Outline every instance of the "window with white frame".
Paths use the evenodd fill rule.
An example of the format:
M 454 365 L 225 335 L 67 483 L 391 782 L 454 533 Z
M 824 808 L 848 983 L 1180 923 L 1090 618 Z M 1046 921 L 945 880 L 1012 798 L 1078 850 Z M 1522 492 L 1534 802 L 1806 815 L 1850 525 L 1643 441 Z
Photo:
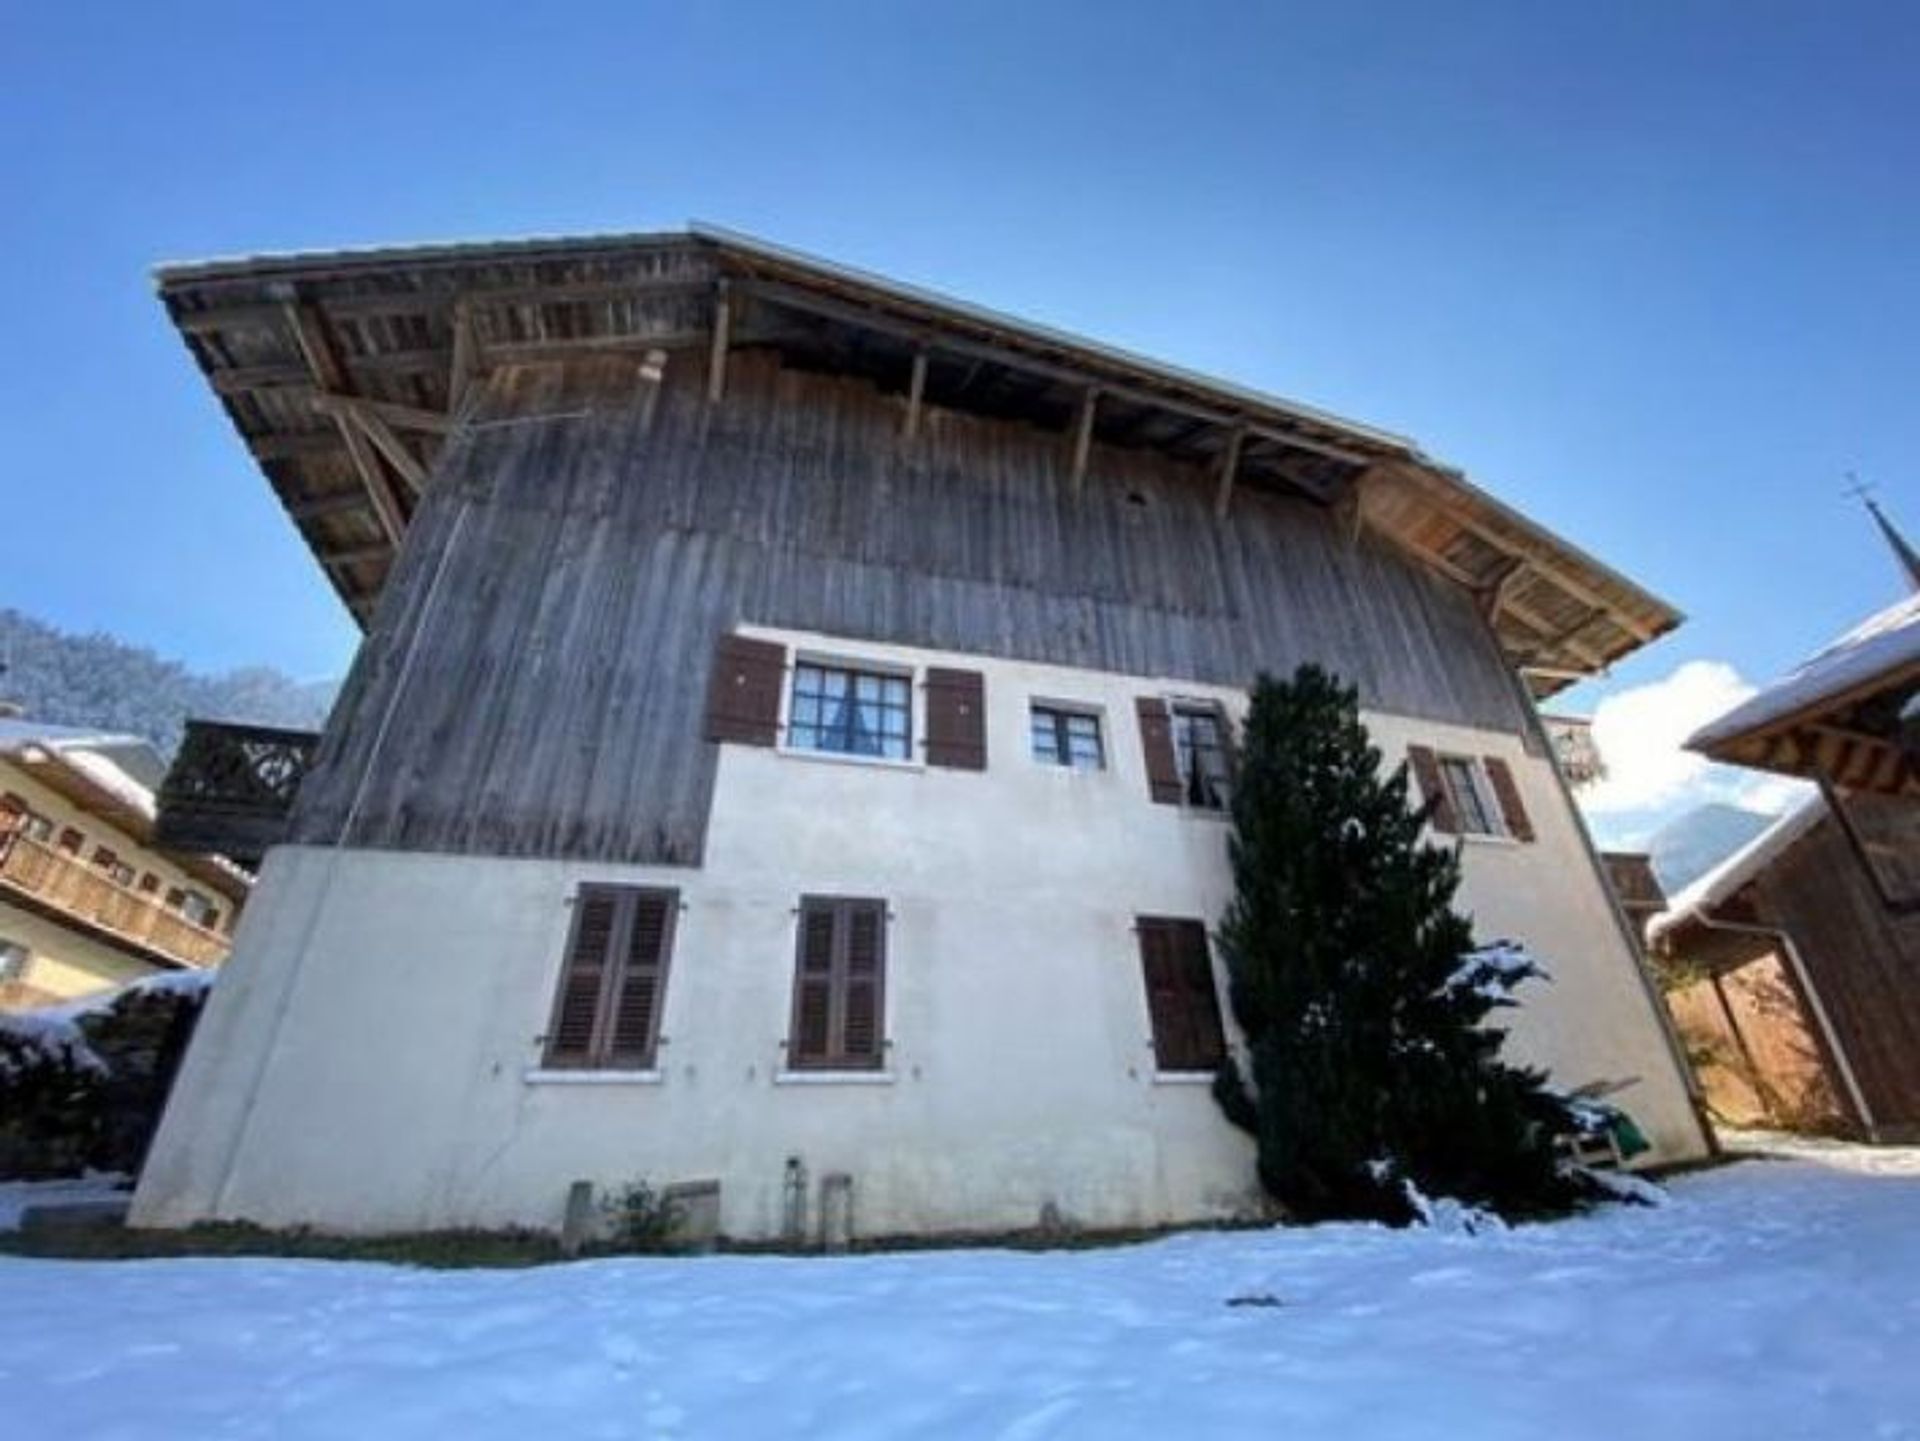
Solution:
M 1501 836 L 1505 834 L 1498 804 L 1482 763 L 1477 757 L 1441 754 L 1437 758 L 1440 778 L 1456 819 L 1458 833 L 1470 835 Z
M 1101 770 L 1105 764 L 1104 747 L 1099 716 L 1093 712 L 1049 703 L 1035 702 L 1030 707 L 1031 752 L 1039 763 L 1073 769 Z
M 838 754 L 904 760 L 911 757 L 912 731 L 912 689 L 909 675 L 802 660 L 794 666 L 786 741 L 791 748 Z

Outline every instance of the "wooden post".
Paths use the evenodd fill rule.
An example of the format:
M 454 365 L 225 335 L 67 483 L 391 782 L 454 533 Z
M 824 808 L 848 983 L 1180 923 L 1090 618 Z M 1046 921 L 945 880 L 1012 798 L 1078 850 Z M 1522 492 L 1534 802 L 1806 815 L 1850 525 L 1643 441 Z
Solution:
M 1091 386 L 1084 392 L 1076 423 L 1070 473 L 1070 485 L 1073 494 L 1077 499 L 1084 489 L 1084 479 L 1090 453 L 1099 387 Z
M 914 354 L 909 387 L 908 404 L 903 431 L 904 440 L 910 445 L 916 438 L 918 430 L 928 365 L 928 353 L 922 346 Z
M 716 294 L 711 343 L 708 390 L 708 402 L 717 404 L 723 397 L 731 319 L 731 309 L 728 280 L 724 276 L 716 281 Z
M 1215 518 L 1224 519 L 1228 514 L 1246 428 L 1242 425 L 1237 425 L 1229 432 L 1220 464 L 1214 507 Z

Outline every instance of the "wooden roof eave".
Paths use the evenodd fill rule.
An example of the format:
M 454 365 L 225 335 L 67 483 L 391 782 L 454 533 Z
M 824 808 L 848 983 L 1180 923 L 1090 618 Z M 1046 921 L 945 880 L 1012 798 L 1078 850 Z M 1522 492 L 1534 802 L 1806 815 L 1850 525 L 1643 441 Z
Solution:
M 1348 491 L 1388 484 L 1483 547 L 1493 562 L 1467 571 L 1421 541 L 1417 525 L 1375 527 L 1432 568 L 1481 595 L 1509 656 L 1543 694 L 1597 671 L 1680 623 L 1679 612 L 1421 454 L 1411 441 L 1312 409 L 710 227 L 688 233 L 362 251 L 165 267 L 156 274 L 170 311 L 260 463 L 280 466 L 269 478 L 348 608 L 365 625 L 404 527 L 409 496 L 424 484 L 433 446 L 457 421 L 466 380 L 481 366 L 584 354 L 709 344 L 717 300 L 703 331 L 589 334 L 550 334 L 561 307 L 625 304 L 629 296 L 671 300 L 719 283 L 738 296 L 883 334 L 903 351 L 902 375 L 924 375 L 927 348 L 1029 377 L 1034 387 L 1082 396 L 1076 427 L 1093 440 L 1092 408 L 1102 398 L 1133 413 L 1186 417 L 1187 450 L 1213 456 L 1218 513 L 1228 515 L 1235 474 L 1265 473 L 1325 504 L 1345 504 Z M 617 263 L 645 255 L 667 275 L 544 285 L 462 286 L 459 273 L 501 264 Z M 330 337 L 337 318 L 427 315 L 434 344 L 349 354 Z M 541 338 L 478 346 L 472 317 L 513 309 Z M 263 357 L 240 366 L 208 363 L 231 323 Z M 716 258 L 706 279 L 678 274 L 658 255 L 692 245 Z M 396 385 L 446 398 L 444 411 L 386 399 Z M 1290 455 L 1314 468 L 1347 467 L 1345 482 L 1318 481 L 1285 460 Z M 247 433 L 246 406 L 272 402 L 267 431 Z M 357 476 L 360 502 L 341 490 L 342 471 Z M 314 483 L 314 464 L 333 471 L 331 482 Z M 354 293 L 334 296 L 327 287 L 351 282 Z

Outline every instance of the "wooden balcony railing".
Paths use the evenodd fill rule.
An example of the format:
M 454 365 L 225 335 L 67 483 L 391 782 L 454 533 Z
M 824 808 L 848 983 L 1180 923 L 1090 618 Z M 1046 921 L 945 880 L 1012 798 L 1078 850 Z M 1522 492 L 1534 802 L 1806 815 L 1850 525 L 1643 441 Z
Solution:
M 231 946 L 228 936 L 193 923 L 150 896 L 117 883 L 112 877 L 64 852 L 17 833 L 0 833 L 0 896 L 10 891 L 35 899 L 44 906 L 185 964 L 204 966 L 224 961 Z
M 195 720 L 189 720 L 181 746 L 157 796 L 156 841 L 174 850 L 224 854 L 247 865 L 257 862 L 268 847 L 284 839 L 293 804 L 320 737 L 313 732 Z

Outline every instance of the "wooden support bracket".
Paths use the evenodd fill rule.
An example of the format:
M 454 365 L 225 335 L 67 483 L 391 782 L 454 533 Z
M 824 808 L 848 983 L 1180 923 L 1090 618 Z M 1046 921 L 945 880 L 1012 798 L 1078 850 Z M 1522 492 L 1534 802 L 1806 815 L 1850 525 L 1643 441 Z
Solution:
M 928 353 L 924 346 L 915 350 L 910 377 L 907 409 L 903 427 L 903 439 L 910 444 L 916 439 L 920 423 L 928 365 Z
M 728 280 L 724 276 L 715 282 L 715 297 L 707 396 L 709 402 L 716 404 L 722 399 L 724 392 L 731 323 L 731 300 Z
M 1237 425 L 1229 431 L 1218 469 L 1217 485 L 1214 503 L 1214 511 L 1216 518 L 1224 519 L 1228 513 L 1239 466 L 1240 456 L 1246 433 L 1245 425 Z
M 1100 391 L 1098 386 L 1090 386 L 1084 391 L 1076 420 L 1070 470 L 1070 486 L 1076 500 L 1084 490 L 1084 480 L 1090 454 L 1096 410 Z

